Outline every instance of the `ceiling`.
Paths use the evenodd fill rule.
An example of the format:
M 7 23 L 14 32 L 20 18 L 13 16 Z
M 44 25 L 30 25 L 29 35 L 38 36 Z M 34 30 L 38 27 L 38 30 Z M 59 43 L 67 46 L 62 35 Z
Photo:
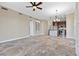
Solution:
M 39 6 L 43 8 L 42 10 L 36 9 L 36 11 L 33 11 L 32 8 L 27 8 L 24 6 L 32 5 L 28 2 L 0 2 L 0 6 L 1 5 L 14 10 L 22 13 L 33 17 L 39 19 L 43 20 L 47 20 L 51 18 L 49 17 L 53 18 L 51 17 L 55 16 L 56 12 L 57 9 L 58 11 L 58 13 L 64 15 L 66 15 L 74 12 L 75 8 L 75 3 L 73 2 L 43 2 L 43 4 Z M 38 3 L 38 2 L 37 1 L 37 3 Z

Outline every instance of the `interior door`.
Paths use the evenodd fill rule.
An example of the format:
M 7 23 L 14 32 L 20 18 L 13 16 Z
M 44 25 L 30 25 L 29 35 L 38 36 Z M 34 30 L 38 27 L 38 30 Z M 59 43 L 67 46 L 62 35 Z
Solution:
M 34 29 L 33 21 L 30 21 L 30 35 L 34 35 L 34 34 L 33 27 Z

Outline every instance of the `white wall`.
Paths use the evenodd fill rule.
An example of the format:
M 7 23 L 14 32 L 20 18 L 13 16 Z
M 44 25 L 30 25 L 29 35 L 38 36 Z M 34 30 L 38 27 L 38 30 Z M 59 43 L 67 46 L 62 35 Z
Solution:
M 76 11 L 75 9 L 76 15 L 75 14 L 76 18 L 75 25 L 76 23 L 75 28 L 76 28 L 75 31 L 75 35 L 76 43 L 75 41 L 76 45 L 76 52 L 79 57 L 79 3 L 77 3 L 76 6 Z
M 74 38 L 74 13 L 67 15 L 66 18 L 66 37 L 69 38 Z
M 51 29 L 49 28 L 53 25 L 53 21 L 52 20 L 48 20 L 48 29 Z
M 0 8 L 0 42 L 3 41 L 4 41 L 8 40 L 22 37 L 26 37 L 26 36 L 30 35 L 30 20 L 36 20 L 33 18 L 29 18 L 29 16 L 23 15 L 19 15 L 18 12 L 11 10 L 6 11 Z M 47 33 L 45 32 L 44 32 L 47 28 L 46 29 L 47 24 L 46 26 L 47 22 L 46 21 L 43 23 L 40 24 L 44 24 L 42 31 L 43 30 L 43 32 L 41 31 L 40 33 L 37 34 L 43 33 Z M 40 27 L 41 29 L 42 27 L 43 26 Z M 42 20 L 41 22 L 43 22 Z

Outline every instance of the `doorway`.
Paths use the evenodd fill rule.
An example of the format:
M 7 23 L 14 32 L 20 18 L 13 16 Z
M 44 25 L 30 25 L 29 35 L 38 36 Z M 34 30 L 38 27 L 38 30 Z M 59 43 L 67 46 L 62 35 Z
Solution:
M 57 22 L 53 22 L 53 27 L 57 27 L 57 36 L 62 36 L 66 37 L 66 21 L 55 21 Z

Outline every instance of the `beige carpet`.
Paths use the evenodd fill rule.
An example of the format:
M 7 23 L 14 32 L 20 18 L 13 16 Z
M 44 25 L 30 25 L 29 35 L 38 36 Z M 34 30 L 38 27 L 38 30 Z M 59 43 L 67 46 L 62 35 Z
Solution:
M 57 37 L 43 36 L 39 36 L 35 37 L 31 37 L 22 39 L 9 42 L 3 43 L 0 44 L 0 55 L 3 56 L 75 56 L 76 55 L 75 52 L 75 43 L 73 42 L 76 42 L 72 39 L 61 38 Z

